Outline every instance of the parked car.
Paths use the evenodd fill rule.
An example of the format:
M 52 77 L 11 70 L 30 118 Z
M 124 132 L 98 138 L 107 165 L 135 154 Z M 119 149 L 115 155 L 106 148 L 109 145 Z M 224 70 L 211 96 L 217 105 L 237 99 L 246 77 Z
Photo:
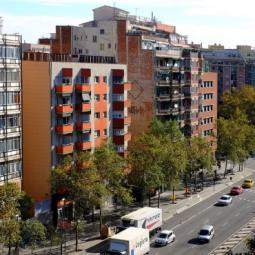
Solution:
M 212 225 L 204 225 L 200 230 L 198 234 L 198 240 L 202 242 L 210 242 L 210 241 L 214 236 L 214 229 Z
M 243 193 L 244 189 L 240 186 L 236 186 L 232 187 L 232 188 L 230 192 L 230 195 L 238 195 L 242 193 Z
M 232 197 L 228 195 L 225 195 L 221 196 L 217 203 L 219 205 L 228 205 L 232 203 Z
M 251 179 L 245 179 L 242 185 L 243 188 L 250 188 L 254 185 L 254 181 Z
M 160 232 L 155 241 L 155 245 L 158 246 L 163 246 L 175 241 L 176 236 L 175 235 L 173 231 L 171 230 L 164 230 Z

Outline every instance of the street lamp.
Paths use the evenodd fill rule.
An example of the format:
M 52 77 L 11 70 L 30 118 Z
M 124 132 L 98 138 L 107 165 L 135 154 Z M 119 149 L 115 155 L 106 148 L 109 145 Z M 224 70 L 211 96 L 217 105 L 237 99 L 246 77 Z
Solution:
M 61 202 L 63 202 L 63 204 L 61 216 L 61 239 L 60 254 L 62 255 L 63 253 L 63 234 L 64 218 L 64 213 L 65 203 L 66 199 L 64 197 L 63 199 L 62 197 Z M 62 203 L 61 204 L 62 206 Z

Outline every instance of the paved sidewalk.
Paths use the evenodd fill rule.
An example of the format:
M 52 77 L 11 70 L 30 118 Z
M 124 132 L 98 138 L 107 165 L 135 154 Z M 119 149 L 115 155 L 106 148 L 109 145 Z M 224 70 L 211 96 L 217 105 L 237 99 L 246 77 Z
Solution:
M 221 191 L 228 187 L 232 186 L 233 184 L 238 182 L 242 179 L 252 175 L 255 171 L 249 168 L 245 168 L 244 171 L 239 172 L 236 167 L 233 175 L 227 175 L 225 179 L 221 179 L 219 182 L 218 180 L 214 186 L 212 183 L 206 183 L 206 185 L 202 191 L 195 194 L 193 194 L 188 197 L 186 197 L 183 190 L 175 192 L 177 200 L 174 204 L 170 201 L 170 197 L 172 194 L 172 192 L 164 192 L 161 196 L 161 201 L 160 206 L 163 210 L 163 218 L 164 222 L 168 220 L 174 216 L 174 215 L 179 214 L 189 208 L 210 197 L 216 193 Z M 98 223 L 88 225 L 88 233 L 91 233 L 85 238 L 81 238 L 79 241 L 79 252 L 74 252 L 74 247 L 75 241 L 70 241 L 66 242 L 65 254 L 81 255 L 88 254 L 100 254 L 95 251 L 100 250 L 100 247 L 104 245 L 106 241 L 102 241 L 99 237 L 98 230 Z M 60 254 L 59 246 L 51 250 L 51 253 L 45 249 L 38 250 L 33 254 Z M 115 212 L 113 211 L 109 213 L 113 218 L 116 218 L 113 224 L 117 224 L 120 217 L 125 212 Z M 21 250 L 20 253 L 22 255 L 27 255 L 32 253 L 28 250 Z M 157 199 L 155 196 L 152 201 L 152 206 L 157 207 Z M 130 210 L 134 210 L 138 207 L 129 208 Z M 222 166 L 220 173 L 222 174 L 223 168 Z

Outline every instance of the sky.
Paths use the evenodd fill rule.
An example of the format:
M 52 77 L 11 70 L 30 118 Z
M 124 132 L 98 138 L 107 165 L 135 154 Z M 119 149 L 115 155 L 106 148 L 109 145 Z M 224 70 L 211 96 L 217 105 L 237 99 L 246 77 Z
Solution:
M 200 43 L 205 47 L 209 44 L 219 43 L 225 45 L 225 48 L 234 48 L 238 45 L 248 45 L 255 46 L 255 36 L 254 32 L 255 24 L 255 17 L 254 13 L 255 5 L 255 0 L 162 0 L 158 1 L 154 0 L 114 0 L 110 1 L 106 0 L 0 0 L 0 15 L 4 19 L 3 33 L 21 33 L 24 42 L 36 43 L 38 38 L 43 37 L 49 37 L 50 33 L 55 32 L 55 25 L 76 25 L 93 19 L 93 9 L 103 5 L 114 6 L 128 11 L 132 14 L 145 17 L 151 17 L 152 12 L 156 19 L 164 23 L 176 26 L 178 33 L 188 36 L 189 42 Z

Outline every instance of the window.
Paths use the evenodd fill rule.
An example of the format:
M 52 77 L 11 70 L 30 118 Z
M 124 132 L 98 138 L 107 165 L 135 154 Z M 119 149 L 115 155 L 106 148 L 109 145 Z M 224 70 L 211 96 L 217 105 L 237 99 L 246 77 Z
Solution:
M 103 97 L 104 100 L 107 100 L 107 94 L 104 94 Z
M 104 118 L 107 118 L 107 112 L 104 112 L 103 115 Z
M 5 104 L 9 105 L 18 104 L 20 103 L 20 92 L 0 92 L 0 105 L 4 105 Z
M 112 48 L 111 47 L 111 43 L 108 43 L 108 49 Z
M 19 82 L 20 80 L 20 72 L 17 70 L 16 69 L 10 70 L 5 71 L 4 69 L 0 69 L 0 82 Z
M 99 76 L 95 76 L 94 79 L 94 81 L 98 83 L 99 81 Z
M 100 130 L 95 130 L 94 132 L 94 136 L 95 138 L 100 137 Z
M 104 129 L 103 132 L 104 135 L 107 136 L 107 129 Z
M 100 101 L 100 95 L 99 94 L 95 94 L 94 99 L 96 101 Z
M 93 35 L 93 42 L 97 42 L 97 36 L 95 35 Z
M 79 54 L 82 54 L 82 49 L 79 49 Z
M 100 112 L 95 112 L 94 117 L 96 118 L 100 118 Z
M 103 76 L 103 82 L 106 83 L 107 83 L 107 76 Z
M 104 29 L 100 29 L 100 34 L 104 34 L 105 33 Z
M 104 49 L 104 44 L 102 43 L 100 43 L 100 50 L 103 51 Z

